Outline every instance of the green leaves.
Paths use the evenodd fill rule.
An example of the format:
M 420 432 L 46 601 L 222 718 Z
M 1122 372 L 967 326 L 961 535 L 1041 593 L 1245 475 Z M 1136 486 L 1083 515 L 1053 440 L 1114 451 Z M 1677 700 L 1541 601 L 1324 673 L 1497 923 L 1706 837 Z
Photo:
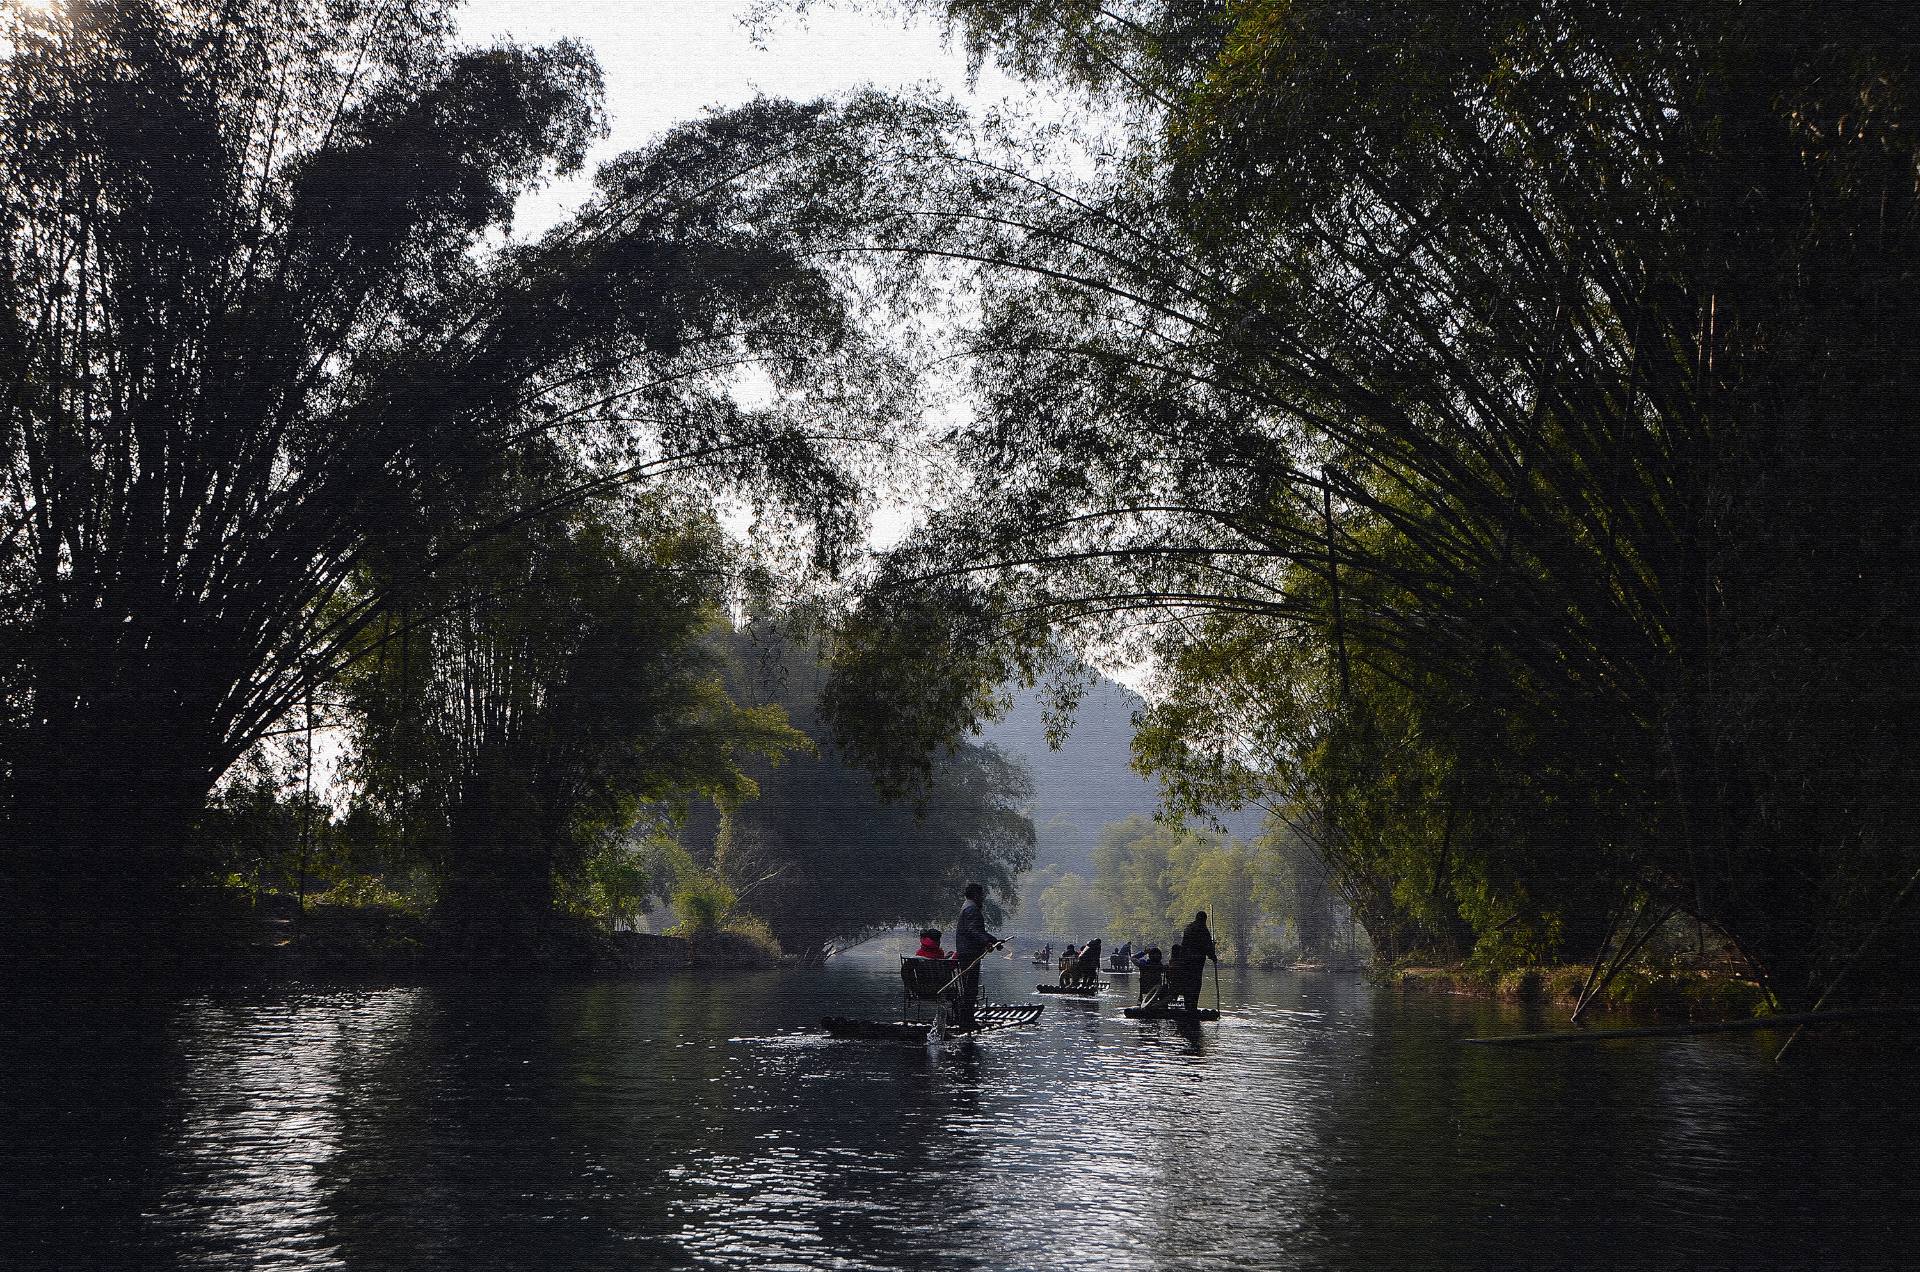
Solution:
M 751 627 L 736 641 L 735 695 L 746 701 L 767 697 L 784 706 L 796 726 L 819 738 L 817 752 L 771 769 L 755 769 L 757 796 L 728 808 L 711 853 L 712 866 L 737 889 L 742 907 L 765 919 L 785 949 L 809 957 L 829 945 L 904 923 L 947 927 L 966 883 L 977 882 L 1002 901 L 1013 901 L 1016 876 L 1031 864 L 1035 834 L 1024 807 L 1033 790 L 1024 768 L 988 746 L 961 744 L 922 759 L 924 775 L 909 799 L 881 788 L 855 757 L 870 753 L 845 749 L 822 728 L 820 697 L 827 673 L 806 636 L 766 621 Z
M 1889 40 L 1879 6 L 1552 4 L 1521 0 L 1390 6 L 1326 0 L 1043 6 L 987 0 L 929 0 L 976 51 L 1058 90 L 1085 89 L 1129 119 L 1122 153 L 1063 175 L 1032 166 L 983 194 L 977 385 L 987 419 L 959 439 L 976 488 L 899 551 L 869 606 L 912 617 L 914 586 L 1009 650 L 1052 622 L 1085 646 L 1170 669 L 1141 746 L 1188 805 L 1282 788 L 1310 816 L 1382 945 L 1491 939 L 1512 951 L 1597 940 L 1615 894 L 1643 886 L 1737 932 L 1749 955 L 1802 983 L 1869 915 L 1804 890 L 1864 870 L 1885 889 L 1904 878 L 1869 846 L 1896 842 L 1900 816 L 1870 811 L 1920 747 L 1914 704 L 1886 659 L 1912 625 L 1910 595 L 1879 583 L 1915 569 L 1890 473 L 1910 469 L 1898 420 L 1913 414 L 1915 341 L 1883 299 L 1920 250 L 1911 129 L 1912 50 Z M 951 718 L 966 707 L 952 691 L 927 704 Z
M 522 825 L 544 807 L 577 824 L 621 825 L 631 801 L 751 790 L 731 757 L 792 744 L 770 716 L 734 713 L 679 654 L 726 588 L 668 586 L 638 544 L 695 537 L 701 509 L 750 510 L 762 573 L 795 581 L 843 562 L 911 404 L 907 356 L 885 318 L 893 293 L 848 261 L 854 243 L 884 239 L 888 205 L 912 185 L 897 148 L 922 145 L 951 121 L 942 109 L 869 95 L 809 106 L 762 101 L 689 124 L 609 166 L 589 207 L 531 243 L 505 237 L 515 200 L 545 179 L 577 168 L 602 127 L 599 70 L 580 46 L 457 48 L 441 0 L 81 1 L 40 18 L 0 5 L 0 368 L 0 770 L 10 845 L 46 843 L 43 857 L 0 854 L 0 871 L 57 877 L 93 847 L 178 863 L 181 835 L 221 775 L 321 685 L 376 649 L 406 670 L 379 709 L 391 752 L 487 786 L 517 838 L 570 836 Z M 533 720 L 576 725 L 584 752 L 563 765 L 576 789 L 533 797 L 501 775 L 558 746 Z M 663 534 L 606 521 L 612 491 L 642 487 L 661 501 Z M 72 774 L 108 773 L 109 800 L 82 805 Z M 659 726 L 637 740 L 605 717 L 612 702 Z M 623 686 L 597 706 L 589 681 Z

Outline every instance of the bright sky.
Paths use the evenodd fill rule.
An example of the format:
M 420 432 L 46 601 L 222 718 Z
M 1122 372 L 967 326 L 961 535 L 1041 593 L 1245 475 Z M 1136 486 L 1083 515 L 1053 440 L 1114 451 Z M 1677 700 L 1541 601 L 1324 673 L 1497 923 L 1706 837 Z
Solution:
M 963 53 L 945 47 L 940 30 L 931 23 L 910 24 L 881 0 L 812 0 L 805 13 L 779 12 L 756 32 L 744 20 L 753 0 L 469 0 L 462 12 L 462 36 L 478 44 L 507 37 L 535 45 L 573 36 L 593 49 L 603 69 L 611 134 L 590 156 L 585 174 L 522 200 L 513 229 L 515 236 L 534 235 L 552 224 L 588 191 L 596 163 L 639 146 L 669 127 L 711 108 L 741 104 L 761 94 L 803 100 L 840 94 L 864 85 L 890 89 L 929 84 L 978 111 L 1012 100 L 1032 101 L 1027 89 L 989 66 L 970 86 Z M 903 506 L 882 506 L 872 527 L 875 544 L 890 543 L 905 530 L 909 514 Z
M 1012 101 L 1043 117 L 1061 110 L 989 65 L 970 86 L 963 53 L 944 46 L 940 30 L 930 23 L 909 24 L 881 0 L 813 0 L 804 16 L 782 15 L 757 34 L 742 20 L 753 0 L 468 0 L 461 23 L 464 39 L 477 43 L 505 37 L 535 44 L 575 36 L 593 48 L 604 71 L 611 134 L 589 158 L 588 173 L 597 162 L 639 146 L 666 128 L 712 107 L 737 105 L 759 94 L 804 99 L 840 94 L 865 84 L 885 89 L 930 83 L 978 112 Z M 589 189 L 586 176 L 522 202 L 514 232 L 523 236 L 545 229 Z M 869 542 L 884 547 L 905 531 L 912 510 L 890 502 L 878 509 Z M 1138 689 L 1144 679 L 1142 668 L 1110 668 L 1108 672 Z
M 759 43 L 742 18 L 751 0 L 469 0 L 462 17 L 462 33 L 471 43 L 506 37 L 535 44 L 572 36 L 593 48 L 604 70 L 612 134 L 588 164 L 633 149 L 672 124 L 715 106 L 739 105 L 758 94 L 803 99 L 837 94 L 864 84 L 890 89 L 929 82 L 976 107 L 1025 93 L 991 67 L 983 71 L 977 92 L 967 87 L 964 55 L 943 47 L 940 31 L 930 24 L 911 25 L 868 0 L 864 12 L 818 0 L 804 16 L 782 15 L 767 26 Z M 583 182 L 551 192 L 523 208 L 518 232 L 538 231 L 586 188 Z

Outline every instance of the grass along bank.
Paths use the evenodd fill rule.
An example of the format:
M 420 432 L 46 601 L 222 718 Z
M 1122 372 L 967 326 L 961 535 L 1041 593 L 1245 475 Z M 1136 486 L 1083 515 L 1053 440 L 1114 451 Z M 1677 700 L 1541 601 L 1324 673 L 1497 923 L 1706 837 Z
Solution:
M 1769 1013 L 1774 1009 L 1761 985 L 1734 969 L 1646 963 L 1623 968 L 1596 996 L 1591 1010 L 1665 1020 L 1708 1021 L 1746 1018 Z M 1562 964 L 1494 974 L 1464 966 L 1399 966 L 1386 970 L 1381 979 L 1405 992 L 1450 994 L 1574 1008 L 1592 970 L 1588 964 Z

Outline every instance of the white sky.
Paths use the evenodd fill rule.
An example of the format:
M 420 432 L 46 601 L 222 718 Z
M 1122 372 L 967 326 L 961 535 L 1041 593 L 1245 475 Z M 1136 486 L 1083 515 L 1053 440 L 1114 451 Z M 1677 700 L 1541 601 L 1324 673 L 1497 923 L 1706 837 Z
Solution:
M 593 150 L 582 175 L 525 198 L 517 209 L 513 235 L 537 235 L 588 193 L 595 165 L 643 144 L 677 122 L 764 95 L 804 100 L 844 93 L 863 86 L 893 89 L 929 84 L 978 112 L 1016 99 L 1033 107 L 1032 93 L 992 67 L 983 68 L 976 84 L 968 83 L 964 54 L 945 46 L 938 27 L 930 23 L 911 23 L 876 0 L 814 0 L 804 14 L 780 12 L 756 33 L 744 20 L 752 0 L 469 0 L 461 16 L 461 35 L 466 42 L 481 43 L 507 38 L 537 45 L 572 36 L 592 48 L 603 68 L 610 135 Z M 876 546 L 888 545 L 904 533 L 913 514 L 904 506 L 885 502 L 876 512 L 870 538 Z
M 803 16 L 783 15 L 768 25 L 758 45 L 743 18 L 750 0 L 469 0 L 460 21 L 463 38 L 475 44 L 505 37 L 536 44 L 577 37 L 594 50 L 604 71 L 611 135 L 591 156 L 587 167 L 638 146 L 675 123 L 714 107 L 734 106 L 761 94 L 802 100 L 838 94 L 865 84 L 888 89 L 929 82 L 977 108 L 1027 93 L 991 67 L 982 71 L 977 91 L 968 87 L 963 54 L 943 47 L 940 31 L 929 23 L 910 25 L 875 5 L 863 13 L 820 0 Z M 516 233 L 538 232 L 586 190 L 585 178 L 532 200 L 522 208 Z
M 595 51 L 604 73 L 610 134 L 589 157 L 586 175 L 523 201 L 516 220 L 515 235 L 537 234 L 586 193 L 593 167 L 710 108 L 737 105 L 761 94 L 805 100 L 870 85 L 882 89 L 931 84 L 978 113 L 1010 102 L 1029 115 L 1057 116 L 1062 108 L 988 65 L 970 85 L 962 52 L 946 47 L 937 25 L 907 22 L 881 0 L 813 0 L 805 15 L 782 14 L 756 34 L 743 20 L 752 0 L 468 0 L 460 25 L 463 39 L 476 44 L 507 37 L 536 45 L 567 37 L 579 38 Z M 883 548 L 905 531 L 913 513 L 905 505 L 885 504 L 877 510 L 869 542 Z M 1145 681 L 1144 668 L 1108 667 L 1109 673 L 1138 690 Z

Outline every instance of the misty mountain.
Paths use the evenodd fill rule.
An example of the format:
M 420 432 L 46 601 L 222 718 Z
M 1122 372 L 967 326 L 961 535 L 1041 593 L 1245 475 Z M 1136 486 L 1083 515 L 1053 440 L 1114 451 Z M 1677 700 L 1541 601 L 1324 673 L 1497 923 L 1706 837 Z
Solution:
M 1134 815 L 1151 816 L 1159 802 L 1158 786 L 1129 767 L 1134 715 L 1144 704 L 1138 695 L 1104 676 L 1088 689 L 1074 713 L 1071 730 L 1058 750 L 1048 747 L 1038 691 L 1016 690 L 1012 709 L 1003 718 L 984 727 L 982 739 L 1027 762 L 1036 787 L 1031 814 L 1037 837 L 1035 869 L 1055 865 L 1091 878 L 1091 853 L 1101 827 Z M 1231 834 L 1244 839 L 1259 833 L 1260 813 L 1242 809 L 1223 818 Z

